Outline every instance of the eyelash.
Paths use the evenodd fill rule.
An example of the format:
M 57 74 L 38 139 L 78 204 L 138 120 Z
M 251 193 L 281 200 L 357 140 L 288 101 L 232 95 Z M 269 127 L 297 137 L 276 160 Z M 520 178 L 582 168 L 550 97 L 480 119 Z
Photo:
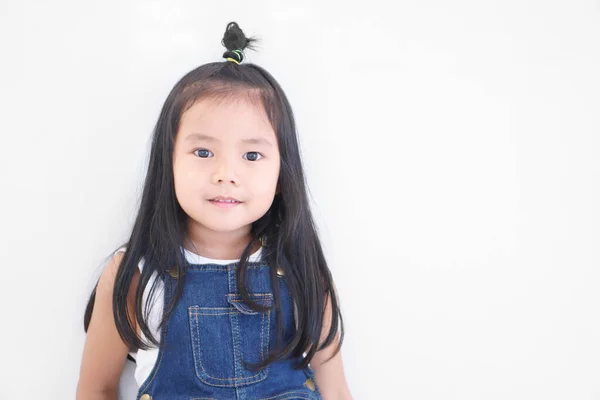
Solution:
M 192 153 L 195 155 L 199 158 L 208 158 L 215 155 L 209 150 L 205 149 L 197 149 Z M 258 155 L 259 157 L 258 156 L 257 160 L 248 160 L 248 159 L 244 157 L 245 160 L 252 161 L 252 162 L 257 161 L 265 157 L 261 154 L 261 153 L 253 151 L 243 154 L 245 156 L 250 153 L 254 153 Z M 197 153 L 200 151 L 205 151 L 209 153 L 211 154 L 207 157 L 200 157 Z

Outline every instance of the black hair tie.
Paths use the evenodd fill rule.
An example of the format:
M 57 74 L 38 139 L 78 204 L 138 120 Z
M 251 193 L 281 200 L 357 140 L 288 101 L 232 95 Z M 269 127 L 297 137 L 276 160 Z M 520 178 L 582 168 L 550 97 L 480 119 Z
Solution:
M 244 56 L 242 50 L 238 49 L 234 50 L 230 50 L 226 51 L 223 55 L 223 58 L 226 58 L 227 61 L 233 62 L 239 65 L 243 60 Z

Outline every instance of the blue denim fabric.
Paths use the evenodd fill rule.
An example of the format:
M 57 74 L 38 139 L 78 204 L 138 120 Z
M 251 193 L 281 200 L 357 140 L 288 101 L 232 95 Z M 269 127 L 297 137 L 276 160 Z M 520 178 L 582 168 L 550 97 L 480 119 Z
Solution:
M 252 363 L 260 361 L 276 343 L 277 329 L 274 308 L 264 313 L 252 311 L 241 299 L 237 286 L 236 275 L 239 263 L 223 265 L 212 264 L 192 265 L 186 270 L 186 281 L 183 294 L 174 311 L 161 332 L 161 345 L 156 363 L 148 378 L 140 388 L 136 399 L 169 400 L 289 400 L 293 399 L 322 400 L 314 378 L 314 371 L 309 367 L 297 371 L 292 367 L 299 359 L 289 359 L 273 363 L 261 371 L 253 372 L 244 368 L 242 360 Z M 249 263 L 246 285 L 253 299 L 264 305 L 270 306 L 274 304 L 273 288 L 268 265 L 261 262 Z M 293 304 L 284 276 L 277 278 L 281 297 L 282 319 L 284 331 L 284 341 L 288 342 L 295 329 Z M 165 307 L 173 294 L 177 278 L 165 278 Z

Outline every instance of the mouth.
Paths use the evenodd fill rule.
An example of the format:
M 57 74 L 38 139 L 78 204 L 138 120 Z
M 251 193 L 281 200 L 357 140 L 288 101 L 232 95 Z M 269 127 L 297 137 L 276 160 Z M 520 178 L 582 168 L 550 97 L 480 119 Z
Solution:
M 224 208 L 231 208 L 243 203 L 243 202 L 231 197 L 227 197 L 220 196 L 216 197 L 215 197 L 208 200 L 212 204 L 219 207 Z

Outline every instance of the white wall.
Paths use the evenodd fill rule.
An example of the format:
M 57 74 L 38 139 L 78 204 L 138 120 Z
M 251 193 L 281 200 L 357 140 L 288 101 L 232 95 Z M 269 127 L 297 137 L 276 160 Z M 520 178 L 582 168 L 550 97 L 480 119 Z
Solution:
M 344 353 L 347 375 L 355 399 L 467 400 L 600 399 L 600 213 L 597 206 L 600 199 L 600 4 L 596 1 L 350 1 L 326 2 L 150 0 L 141 1 L 3 0 L 0 5 L 1 208 L 1 354 L 0 399 L 73 399 L 83 343 L 82 312 L 105 256 L 127 238 L 143 174 L 151 130 L 167 93 L 179 78 L 197 65 L 221 59 L 220 40 L 227 21 L 236 20 L 248 33 L 262 36 L 262 50 L 247 57 L 270 70 L 286 90 L 295 109 L 316 216 L 341 297 L 347 331 Z M 134 392 L 129 375 L 123 385 Z

